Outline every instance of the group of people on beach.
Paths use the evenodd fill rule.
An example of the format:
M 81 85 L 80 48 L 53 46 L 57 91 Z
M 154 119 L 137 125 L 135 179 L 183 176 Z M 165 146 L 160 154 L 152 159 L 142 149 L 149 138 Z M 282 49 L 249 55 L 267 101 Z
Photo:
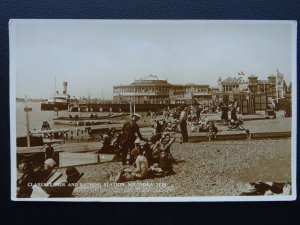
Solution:
M 164 116 L 162 121 L 163 125 L 167 124 L 167 131 L 172 131 L 181 133 L 181 138 L 182 142 L 188 142 L 188 132 L 187 130 L 189 126 L 191 132 L 203 132 L 207 133 L 208 139 L 210 141 L 217 138 L 217 134 L 219 131 L 216 125 L 218 121 L 208 121 L 209 114 L 213 113 L 220 112 L 220 121 L 221 121 L 219 125 L 227 127 L 227 130 L 246 130 L 243 126 L 243 121 L 237 117 L 239 111 L 239 107 L 237 102 L 232 101 L 230 102 L 217 102 L 212 103 L 208 106 L 201 105 L 197 104 L 188 105 L 178 107 L 171 111 L 167 108 L 163 110 L 163 116 Z M 230 111 L 230 119 L 227 117 Z
M 38 166 L 34 166 L 32 162 L 24 158 L 18 163 L 18 168 L 22 174 L 22 175 L 17 181 L 17 186 L 19 189 L 17 195 L 17 197 L 22 198 L 30 198 L 31 195 L 33 191 L 33 185 L 37 184 L 38 183 L 44 183 L 49 179 L 53 169 L 56 163 L 55 162 L 52 158 L 49 158 L 44 161 L 43 165 Z
M 139 114 L 134 113 L 129 121 L 125 122 L 120 133 L 116 136 L 114 144 L 110 138 L 114 134 L 115 130 L 103 135 L 103 145 L 98 153 L 106 153 L 105 149 L 110 149 L 112 146 L 119 151 L 113 151 L 120 156 L 123 167 L 116 178 L 116 182 L 123 182 L 163 176 L 174 174 L 173 165 L 176 161 L 173 157 L 170 151 L 171 144 L 174 142 L 175 138 L 169 138 L 167 142 L 163 142 L 166 133 L 174 132 L 181 133 L 181 142 L 189 142 L 188 129 L 189 125 L 192 132 L 207 132 L 208 140 L 216 139 L 219 131 L 215 121 L 209 121 L 208 116 L 203 113 L 208 109 L 200 105 L 184 105 L 171 110 L 167 108 L 163 110 L 163 118 L 160 120 L 153 120 L 153 114 L 149 113 L 150 118 L 157 123 L 154 127 L 154 132 L 151 138 L 144 138 L 137 123 L 141 117 Z M 17 180 L 18 192 L 18 197 L 31 197 L 33 189 L 31 184 L 44 183 L 48 182 L 53 175 L 54 167 L 56 165 L 55 158 L 55 152 L 50 143 L 45 150 L 45 160 L 42 166 L 35 167 L 33 163 L 26 159 L 22 159 L 18 164 L 19 171 L 24 174 Z M 235 102 L 229 104 L 221 103 L 210 108 L 210 113 L 220 110 L 221 114 L 221 126 L 228 126 L 229 131 L 236 128 L 242 129 L 242 121 L 237 118 L 238 106 Z M 77 182 L 80 178 L 80 174 L 74 166 L 66 169 L 66 183 Z M 47 188 L 46 192 L 53 197 L 70 195 L 74 188 L 69 190 L 56 188 L 52 189 Z M 246 130 L 247 140 L 252 138 L 250 131 Z M 228 115 L 229 109 L 231 118 L 228 120 Z
M 161 133 L 158 133 L 149 139 L 144 138 L 141 134 L 137 121 L 142 117 L 138 114 L 133 114 L 130 120 L 125 123 L 122 129 L 122 136 L 120 144 L 122 161 L 121 161 L 123 166 L 128 165 L 126 164 L 133 166 L 133 168 L 125 168 L 121 170 L 117 178 L 117 182 L 132 181 L 130 180 L 145 179 L 154 176 L 161 176 L 168 175 L 173 173 L 172 160 L 169 149 L 172 142 L 172 140 L 164 145 L 161 142 Z M 141 142 L 145 142 L 142 145 Z
M 144 138 L 141 134 L 137 122 L 142 117 L 138 114 L 133 114 L 131 120 L 125 123 L 122 129 L 122 137 L 120 143 L 120 151 L 122 159 L 122 165 L 134 165 L 134 169 L 132 170 L 127 168 L 121 171 L 119 180 L 125 181 L 127 180 L 142 179 L 148 177 L 151 171 L 163 171 L 169 174 L 172 170 L 172 157 L 167 149 L 170 146 L 163 146 L 160 141 L 161 135 L 165 132 L 169 132 L 176 131 L 181 133 L 181 142 L 188 142 L 188 130 L 187 132 L 188 125 L 193 125 L 194 123 L 198 123 L 200 133 L 204 128 L 208 135 L 207 134 L 209 141 L 217 138 L 217 134 L 219 131 L 214 122 L 210 122 L 206 116 L 201 121 L 201 113 L 203 109 L 197 105 L 191 105 L 189 106 L 182 106 L 177 108 L 171 113 L 168 109 L 164 109 L 163 112 L 164 119 L 162 121 L 156 120 L 155 133 L 150 140 Z M 237 110 L 237 104 L 231 104 L 231 118 L 234 122 L 238 121 L 236 114 Z M 228 111 L 225 109 L 221 116 L 226 112 L 228 115 Z M 247 138 L 249 135 L 249 130 L 247 130 Z M 219 110 L 223 110 L 222 105 Z M 143 146 L 139 143 L 143 141 Z
M 50 143 L 49 143 L 45 149 L 44 160 L 43 164 L 39 164 L 32 162 L 29 157 L 25 157 L 18 162 L 18 171 L 22 174 L 18 180 L 17 178 L 17 197 L 19 198 L 42 197 L 70 197 L 75 187 L 74 185 L 68 185 L 76 183 L 82 176 L 76 168 L 72 166 L 65 169 L 66 177 L 62 182 L 57 184 L 52 184 L 57 180 L 62 177 L 63 174 L 54 168 L 57 164 L 55 160 L 55 153 L 54 149 Z M 40 194 L 43 193 L 43 195 Z

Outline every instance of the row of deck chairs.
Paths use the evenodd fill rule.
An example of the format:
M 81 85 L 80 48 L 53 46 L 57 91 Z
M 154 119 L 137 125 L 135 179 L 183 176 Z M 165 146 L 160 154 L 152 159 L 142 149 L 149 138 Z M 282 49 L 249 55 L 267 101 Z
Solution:
M 74 167 L 67 167 L 64 174 L 61 170 L 53 170 L 48 179 L 49 180 L 42 182 L 42 186 L 37 184 L 33 185 L 32 189 L 33 189 L 32 193 L 30 197 L 31 198 L 49 198 L 72 197 L 73 192 L 78 182 L 84 174 L 85 173 L 79 173 L 79 171 Z

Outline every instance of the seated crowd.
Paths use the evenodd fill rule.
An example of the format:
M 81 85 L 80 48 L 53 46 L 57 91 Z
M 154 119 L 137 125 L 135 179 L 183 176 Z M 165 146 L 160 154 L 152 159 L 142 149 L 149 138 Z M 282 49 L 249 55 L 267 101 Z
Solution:
M 38 166 L 34 166 L 33 163 L 26 159 L 22 159 L 18 164 L 18 168 L 22 175 L 17 181 L 17 198 L 43 197 L 70 197 L 75 187 L 74 185 L 68 185 L 71 184 L 77 183 L 83 174 L 80 174 L 76 168 L 72 166 L 67 168 L 65 172 L 66 174 L 66 178 L 61 180 L 63 181 L 57 185 L 53 184 L 64 175 L 61 172 L 55 169 L 56 162 L 51 158 L 49 158 L 44 161 L 43 165 Z M 43 193 L 43 195 L 40 194 Z
M 121 170 L 117 177 L 116 182 L 123 182 L 150 178 L 159 177 L 170 175 L 174 173 L 173 168 L 173 163 L 174 159 L 170 152 L 170 147 L 175 139 L 171 139 L 168 143 L 164 145 L 159 138 L 155 134 L 150 140 L 146 142 L 142 145 L 140 143 L 140 139 L 137 138 L 135 142 L 135 146 L 130 152 L 129 165 L 133 165 L 133 168 L 126 168 Z

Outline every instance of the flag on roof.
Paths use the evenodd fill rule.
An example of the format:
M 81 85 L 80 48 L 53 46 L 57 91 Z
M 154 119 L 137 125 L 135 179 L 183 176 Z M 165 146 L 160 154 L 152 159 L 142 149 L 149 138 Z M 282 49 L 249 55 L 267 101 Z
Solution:
M 277 68 L 277 84 L 281 84 L 282 83 L 284 79 L 284 75 L 282 73 L 281 74 Z

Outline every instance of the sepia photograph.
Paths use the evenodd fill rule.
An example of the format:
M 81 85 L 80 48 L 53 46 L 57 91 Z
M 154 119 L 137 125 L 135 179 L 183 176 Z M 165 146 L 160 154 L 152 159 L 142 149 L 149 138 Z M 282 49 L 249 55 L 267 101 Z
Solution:
M 9 24 L 11 174 L 11 199 L 16 201 L 83 201 L 130 202 L 282 201 L 291 201 L 296 199 L 297 78 L 297 50 L 297 21 L 239 20 L 72 20 L 10 19 Z

